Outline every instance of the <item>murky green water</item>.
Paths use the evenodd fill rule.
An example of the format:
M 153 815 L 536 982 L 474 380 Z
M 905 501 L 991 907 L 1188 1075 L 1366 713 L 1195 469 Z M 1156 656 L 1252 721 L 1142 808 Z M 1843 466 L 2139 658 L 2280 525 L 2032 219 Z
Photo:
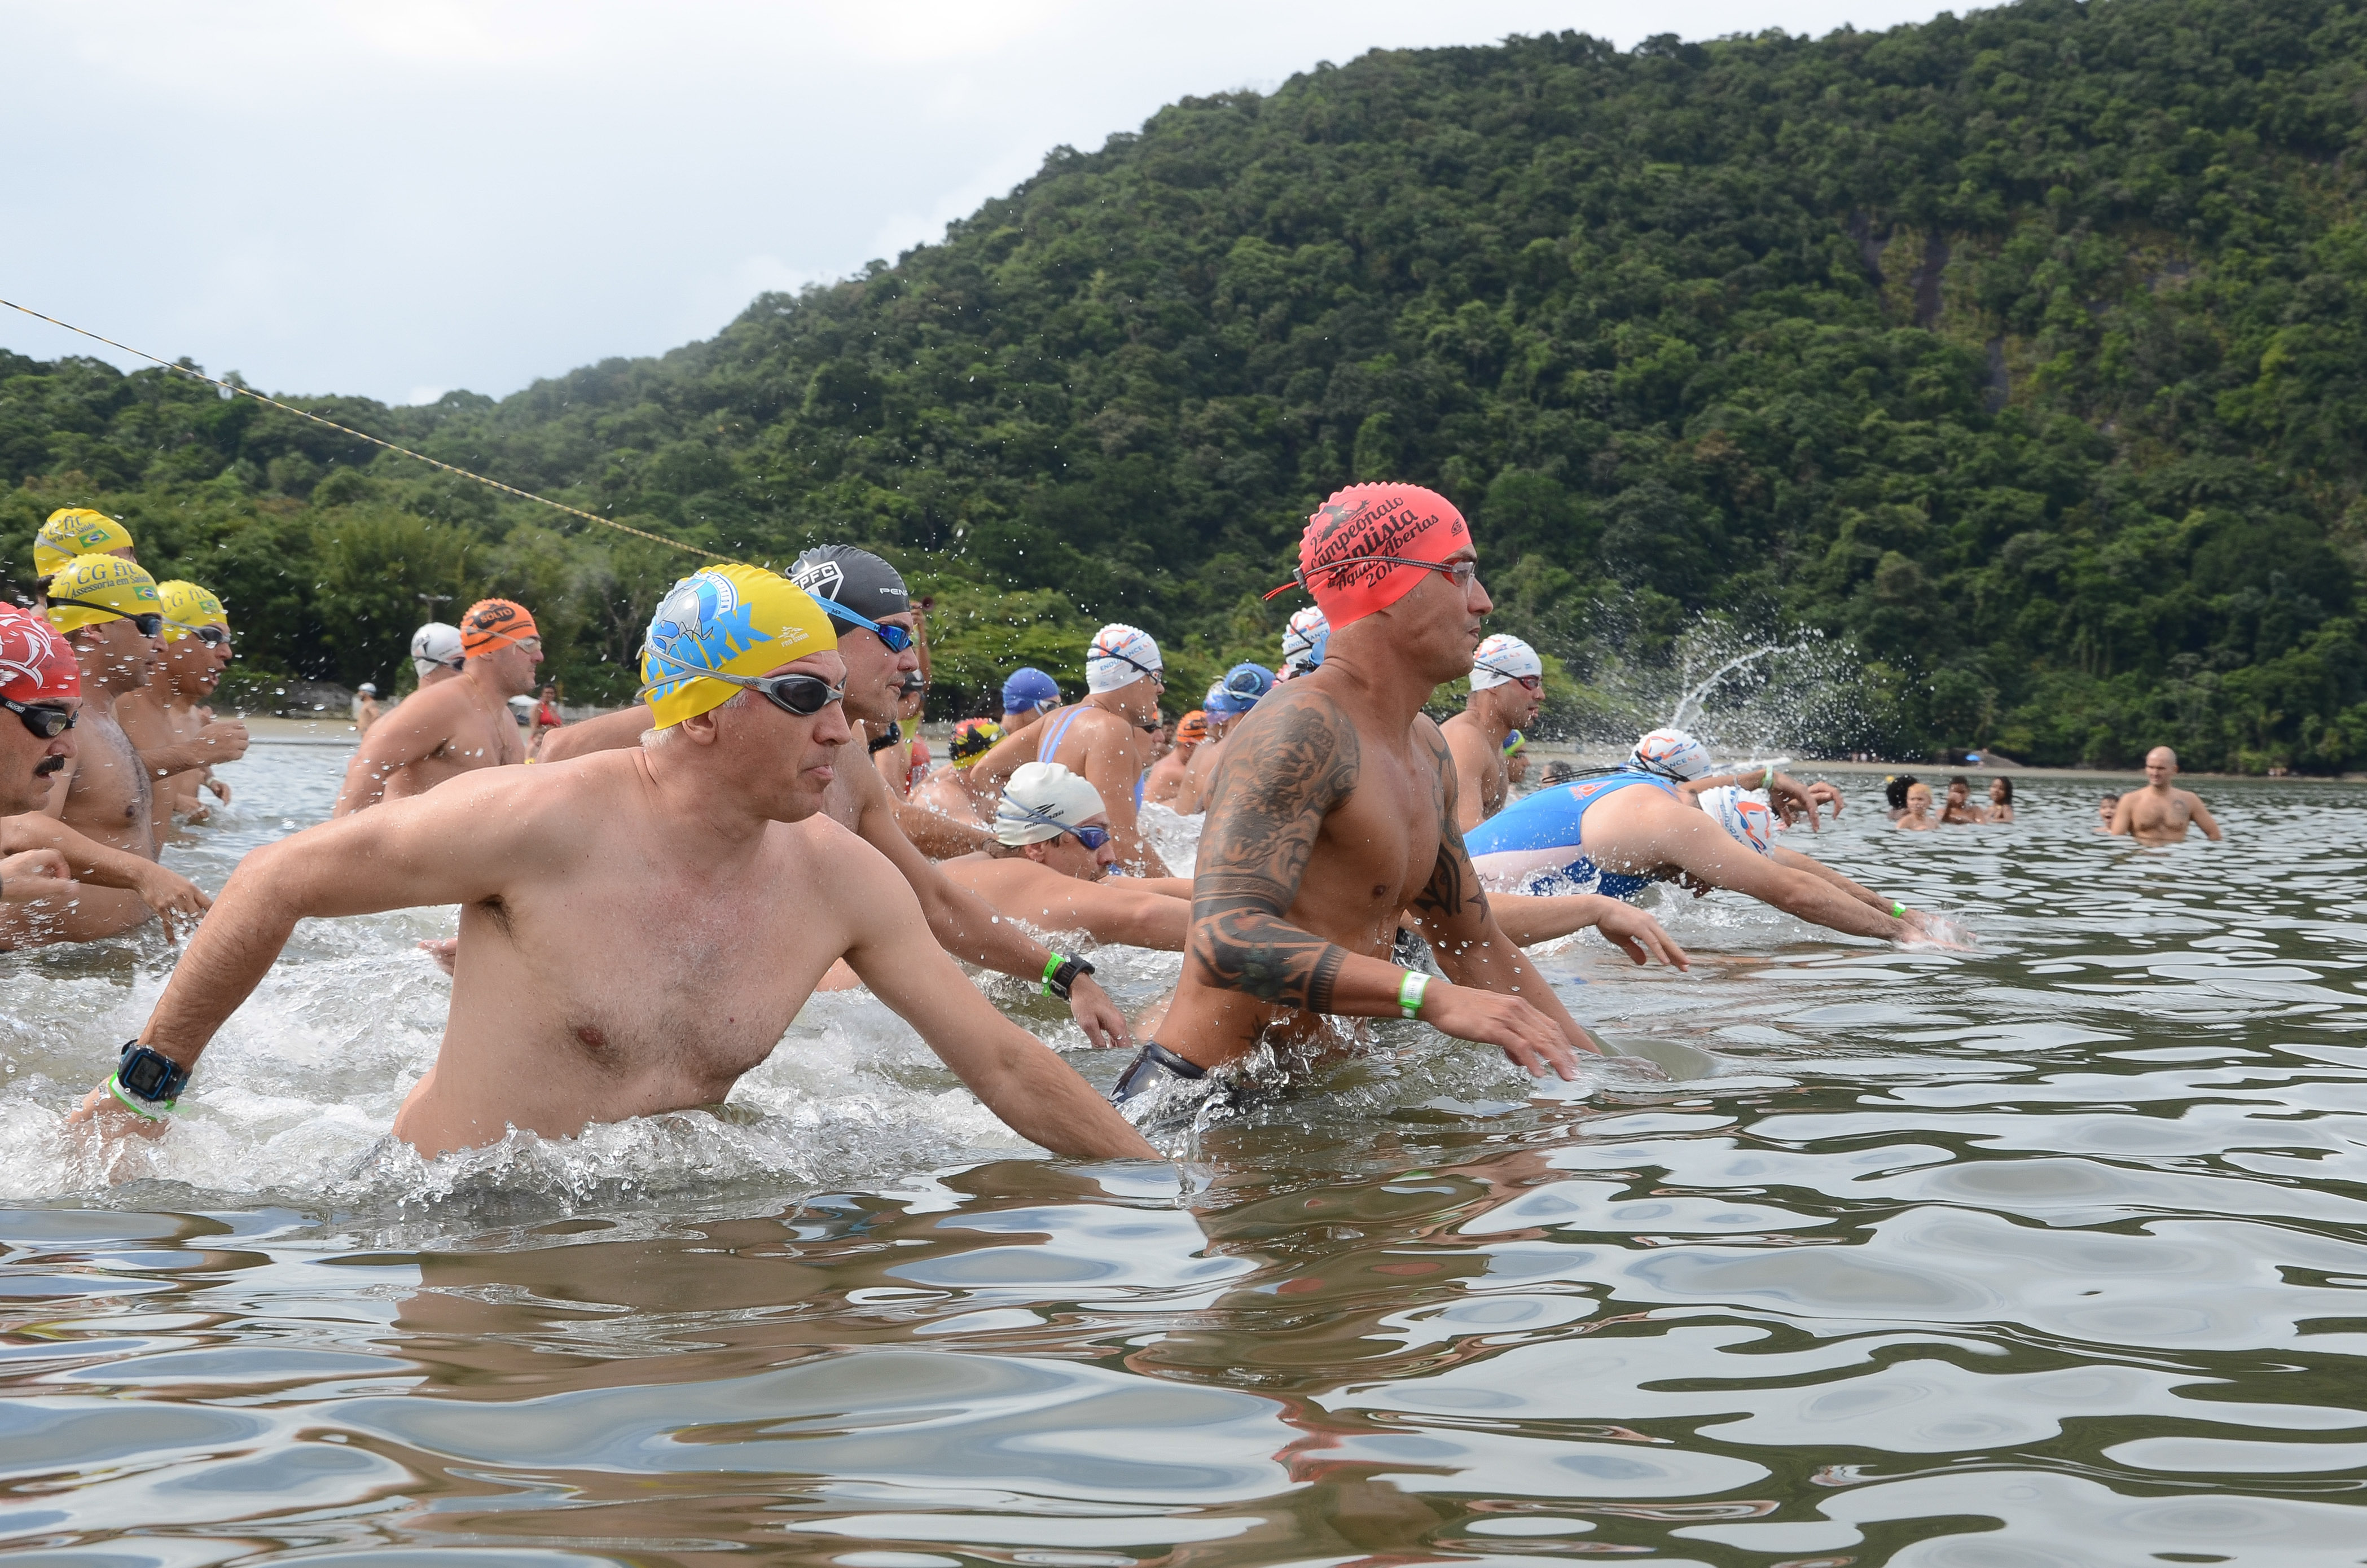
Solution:
M 719 1119 L 677 1116 L 430 1168 L 369 1153 L 433 1045 L 446 992 L 408 942 L 448 926 L 431 914 L 311 927 L 217 1048 L 169 1142 L 108 1178 L 55 1130 L 162 985 L 152 947 L 0 958 L 0 1547 L 25 1560 L 189 1565 L 264 1561 L 809 1562 L 862 1567 L 1595 1560 L 1773 1566 L 2367 1562 L 2367 1007 L 2359 789 L 2261 783 L 2211 791 L 2231 842 L 2151 853 L 2092 835 L 2089 789 L 2030 784 L 2018 827 L 1901 836 L 1874 818 L 1803 845 L 1886 892 L 1959 914 L 1982 943 L 1975 955 L 1890 951 L 1717 900 L 1662 913 L 1702 959 L 1692 977 L 1627 970 L 1590 937 L 1547 958 L 1584 1017 L 1712 1049 L 1719 1076 L 1670 1086 L 1604 1069 L 1575 1097 L 1543 1104 L 1486 1054 L 1390 1024 L 1376 1060 L 1203 1139 L 1186 1167 L 1089 1166 L 1028 1158 L 866 996 L 824 999 Z M 259 747 L 233 820 L 176 857 L 217 885 L 236 850 L 324 812 L 339 753 Z M 1106 967 L 1130 1001 L 1155 995 L 1176 960 L 1132 954 Z M 1010 1004 L 1100 1081 L 1114 1074 L 1048 1012 Z

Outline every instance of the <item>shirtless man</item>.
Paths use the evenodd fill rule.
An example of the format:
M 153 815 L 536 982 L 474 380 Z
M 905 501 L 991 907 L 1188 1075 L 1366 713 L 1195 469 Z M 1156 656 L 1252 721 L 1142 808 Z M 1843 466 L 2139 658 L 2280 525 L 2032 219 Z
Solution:
M 109 1131 L 153 1135 L 215 1031 L 266 974 L 300 919 L 458 903 L 463 929 L 447 1029 L 436 1062 L 409 1094 L 393 1133 L 429 1157 L 499 1141 L 512 1128 L 570 1138 L 593 1124 L 718 1103 L 776 1048 L 822 972 L 842 955 L 1008 1126 L 1060 1154 L 1155 1158 L 1150 1148 L 1037 1040 L 999 1015 L 930 938 L 915 900 L 887 860 L 818 811 L 851 734 L 836 699 L 846 672 L 828 620 L 807 596 L 761 568 L 710 567 L 675 585 L 652 621 L 642 665 L 659 727 L 651 743 L 549 767 L 486 768 L 428 792 L 305 830 L 248 855 L 116 1071 L 76 1114 Z
M 70 873 L 62 857 L 54 848 L 21 847 L 8 841 L 8 820 L 21 813 L 39 813 L 49 798 L 51 778 L 75 755 L 73 727 L 80 703 L 78 669 L 73 653 L 42 616 L 8 605 L 0 605 L 0 904 L 28 903 L 72 892 Z M 0 913 L 0 929 L 7 918 Z
M 410 799 L 467 771 L 527 761 L 527 747 L 507 702 L 535 690 L 535 670 L 542 656 L 538 629 L 529 612 L 511 600 L 487 599 L 470 607 L 461 622 L 463 666 L 457 678 L 422 688 L 372 726 L 357 749 L 332 812 L 342 818 L 387 800 Z
M 163 619 L 155 585 L 144 569 L 117 556 L 84 556 L 71 562 L 50 583 L 47 614 L 74 654 L 80 697 L 73 754 L 54 773 L 40 817 L 12 818 L 5 843 L 11 851 L 47 847 L 64 851 L 68 866 L 84 882 L 66 894 L 12 905 L 0 914 L 0 948 L 94 940 L 130 931 L 163 911 L 169 938 L 176 916 L 198 914 L 206 904 L 194 884 L 159 867 L 153 822 L 153 792 L 142 761 L 113 715 L 117 698 L 146 683 Z M 244 750 L 243 726 L 218 752 L 225 759 Z
M 411 651 L 419 690 L 427 688 L 459 677 L 465 664 L 460 630 L 446 623 L 428 622 L 417 629 L 411 642 Z
M 1751 853 L 1704 813 L 1694 797 L 1710 778 L 1706 751 L 1682 732 L 1656 732 L 1641 740 L 1626 765 L 1615 771 L 1524 797 L 1464 836 L 1479 875 L 1493 891 L 1542 891 L 1538 884 L 1583 887 L 1614 898 L 1634 898 L 1656 881 L 1675 881 L 1698 894 L 1722 888 L 1743 892 L 1814 923 L 1852 934 L 1905 941 L 1920 937 L 1926 917 L 1897 903 L 1886 910 L 1869 906 L 1815 872 Z M 1771 768 L 1750 776 L 1751 781 L 1785 782 Z M 1818 796 L 1791 781 L 1813 811 Z
M 1210 687 L 1204 699 L 1210 736 L 1195 752 L 1172 805 L 1173 810 L 1184 815 L 1201 813 L 1206 808 L 1209 787 L 1222 760 L 1226 740 L 1241 721 L 1276 685 L 1272 673 L 1252 663 L 1235 665 L 1223 678 Z
M 2139 843 L 2157 846 L 2181 842 L 2191 825 L 2200 827 L 2207 839 L 2219 842 L 2224 835 L 2199 796 L 2171 784 L 2179 770 L 2174 750 L 2161 745 L 2151 750 L 2145 758 L 2146 787 L 2123 794 L 2115 806 L 2110 833 L 2131 836 Z
M 912 793 L 915 803 L 968 826 L 986 827 L 994 808 L 992 793 L 975 787 L 970 767 L 1002 738 L 1002 728 L 993 719 L 975 718 L 957 722 L 949 744 L 949 766 L 933 770 L 927 779 Z
M 876 770 L 853 758 L 835 770 L 822 799 L 822 812 L 880 852 L 918 896 L 925 920 L 941 945 L 956 956 L 1019 979 L 1065 999 L 1089 1042 L 1100 1048 L 1131 1043 L 1123 1014 L 1092 977 L 1091 966 L 1030 939 L 976 896 L 957 887 L 904 835 L 893 799 Z M 867 724 L 886 722 L 904 675 L 918 665 L 910 641 L 910 610 L 892 607 L 904 596 L 903 580 L 887 562 L 869 552 L 832 544 L 807 551 L 792 566 L 793 574 L 853 594 L 882 615 L 876 619 L 834 599 L 816 598 L 835 625 L 838 653 L 845 667 L 844 708 L 848 719 Z M 572 735 L 571 756 L 634 744 L 653 722 L 650 707 L 639 706 L 559 731 L 551 739 Z M 980 828 L 974 843 L 991 836 Z
M 1293 582 L 1312 591 L 1331 629 L 1324 665 L 1261 702 L 1227 742 L 1200 842 L 1191 929 L 1182 981 L 1161 1028 L 1165 1041 L 1147 1043 L 1112 1092 L 1122 1101 L 1165 1081 L 1198 1079 L 1270 1042 L 1319 1047 L 1340 1040 L 1325 1017 L 1418 1017 L 1451 1037 L 1494 1045 L 1530 1074 L 1574 1075 L 1577 1052 L 1598 1049 L 1499 926 L 1457 833 L 1457 780 L 1444 741 L 1421 710 L 1437 686 L 1468 670 L 1490 602 L 1476 578 L 1477 556 L 1467 523 L 1443 496 L 1407 484 L 1358 484 L 1337 493 L 1308 521 Z M 1402 909 L 1420 912 L 1448 985 L 1389 961 Z
M 1050 932 L 1082 930 L 1100 942 L 1181 952 L 1188 936 L 1194 885 L 1190 879 L 1110 878 L 1115 857 L 1104 804 L 1090 784 L 1057 764 L 1027 764 L 1013 776 L 998 807 L 995 847 L 943 864 L 945 873 L 1010 917 Z M 1536 899 L 1510 895 L 1497 901 L 1500 925 L 1517 945 L 1531 945 L 1596 925 L 1640 965 L 1652 956 L 1684 969 L 1688 958 L 1648 915 L 1616 901 L 1580 894 Z
M 1466 833 L 1503 808 L 1510 793 L 1511 778 L 1505 749 L 1513 734 L 1534 723 L 1542 706 L 1542 662 L 1532 647 L 1520 638 L 1500 633 L 1488 637 L 1478 648 L 1469 675 L 1470 695 L 1464 710 L 1439 726 L 1453 756 L 1458 780 L 1459 828 Z
M 1015 734 L 1034 725 L 1062 704 L 1058 684 L 1048 674 L 1030 666 L 1023 666 L 1004 681 L 1001 695 L 1003 715 L 1001 727 L 1005 735 Z
M 199 795 L 200 783 L 210 786 L 223 802 L 231 799 L 228 787 L 211 778 L 209 753 L 224 762 L 244 753 L 250 738 L 243 723 L 214 721 L 199 705 L 215 689 L 231 653 L 228 622 L 218 597 L 196 585 L 177 580 L 157 585 L 164 619 L 159 659 L 152 662 L 150 682 L 118 698 L 115 715 L 150 771 L 152 789 L 152 829 L 158 843 L 169 834 L 175 815 L 198 818 L 206 812 Z
M 1006 737 L 974 767 L 980 786 L 999 788 L 1026 761 L 1058 762 L 1089 780 L 1109 803 L 1120 863 L 1136 876 L 1164 877 L 1171 873 L 1154 846 L 1139 833 L 1137 812 L 1150 759 L 1149 735 L 1160 723 L 1159 699 L 1164 689 L 1163 661 L 1154 639 L 1138 628 L 1114 623 L 1096 632 L 1085 655 L 1089 695 L 1082 703 L 1056 710 L 1037 724 Z
M 1173 729 L 1173 743 L 1169 751 L 1153 765 L 1145 781 L 1144 803 L 1173 806 L 1183 790 L 1193 754 L 1209 739 L 1209 726 L 1206 713 L 1201 709 L 1184 713 Z

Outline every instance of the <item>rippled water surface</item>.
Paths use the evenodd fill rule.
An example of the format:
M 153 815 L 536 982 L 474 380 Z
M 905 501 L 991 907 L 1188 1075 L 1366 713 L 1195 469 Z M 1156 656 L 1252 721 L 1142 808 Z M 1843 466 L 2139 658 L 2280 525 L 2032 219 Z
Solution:
M 812 1562 L 859 1567 L 1573 1560 L 1770 1565 L 2335 1564 L 2367 1561 L 2367 1052 L 2362 1052 L 2362 790 L 2343 785 L 2220 784 L 2208 791 L 2230 842 L 2150 852 L 2091 834 L 2092 787 L 2034 781 L 2015 828 L 1897 835 L 1859 799 L 1843 830 L 1792 842 L 1972 930 L 1976 952 L 1894 951 L 1720 898 L 1659 908 L 1698 960 L 1691 976 L 1629 969 L 1591 935 L 1545 951 L 1578 1013 L 1617 1035 L 1682 1040 L 1715 1052 L 1716 1076 L 1671 1085 L 1613 1065 L 1550 1100 L 1486 1053 L 1390 1023 L 1371 1059 L 1197 1139 L 1178 1167 L 1048 1162 L 1006 1135 L 866 994 L 819 998 L 719 1116 L 688 1113 L 427 1166 L 375 1148 L 440 1029 L 447 987 L 411 943 L 452 928 L 445 911 L 311 926 L 215 1047 L 170 1139 L 109 1170 L 59 1132 L 59 1117 L 143 1018 L 169 963 L 160 939 L 0 958 L 0 1546 L 22 1560 L 187 1565 L 264 1561 Z M 324 815 L 342 752 L 266 745 L 236 770 L 240 804 L 169 857 L 214 887 L 240 851 Z M 998 997 L 1099 1083 L 1118 1066 L 1012 986 Z M 1128 1006 L 1150 1002 L 1175 975 L 1172 956 L 1110 953 L 1103 971 Z

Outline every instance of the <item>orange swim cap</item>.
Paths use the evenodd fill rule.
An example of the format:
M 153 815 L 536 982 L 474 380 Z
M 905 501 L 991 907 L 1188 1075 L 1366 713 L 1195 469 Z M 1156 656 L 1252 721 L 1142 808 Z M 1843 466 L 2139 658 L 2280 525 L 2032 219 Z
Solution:
M 1334 494 L 1310 518 L 1302 537 L 1299 566 L 1292 583 L 1265 596 L 1270 599 L 1295 585 L 1309 590 L 1334 631 L 1394 603 L 1417 586 L 1427 569 L 1472 542 L 1468 526 L 1453 504 L 1436 493 L 1416 485 L 1367 483 L 1349 486 Z
M 1205 710 L 1195 710 L 1184 714 L 1178 722 L 1174 735 L 1175 744 L 1197 745 L 1206 741 L 1208 733 L 1207 719 Z
M 479 657 L 530 637 L 538 637 L 538 630 L 531 614 L 523 607 L 507 599 L 491 598 L 474 604 L 463 614 L 460 624 L 463 658 Z

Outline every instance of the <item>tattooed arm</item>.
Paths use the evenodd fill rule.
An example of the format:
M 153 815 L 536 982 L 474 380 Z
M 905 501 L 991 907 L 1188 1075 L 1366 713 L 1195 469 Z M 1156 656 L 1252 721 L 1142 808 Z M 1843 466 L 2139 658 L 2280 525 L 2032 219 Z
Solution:
M 1360 768 L 1360 742 L 1353 725 L 1333 699 L 1312 689 L 1285 696 L 1234 730 L 1213 786 L 1195 884 L 1186 963 L 1197 983 L 1307 1011 L 1351 1017 L 1394 1017 L 1406 971 L 1392 962 L 1355 954 L 1288 919 L 1326 818 L 1353 792 Z M 1452 1036 L 1498 1045 L 1515 1062 L 1540 1075 L 1548 1068 L 1573 1076 L 1570 1038 L 1584 1040 L 1551 993 L 1494 926 L 1453 824 L 1450 790 L 1444 831 L 1462 881 L 1435 903 L 1455 937 L 1489 937 L 1512 962 L 1493 964 L 1492 973 L 1517 978 L 1523 995 L 1498 983 L 1431 986 L 1418 1016 Z M 1433 727 L 1425 725 L 1429 743 L 1444 751 Z M 1476 960 L 1464 967 L 1477 977 L 1484 966 Z M 1435 876 L 1425 900 L 1439 892 Z M 1444 915 L 1449 901 L 1459 914 Z
M 1477 988 L 1523 999 L 1555 1023 L 1570 1047 L 1600 1054 L 1600 1048 L 1569 1015 L 1552 987 L 1501 929 L 1456 826 L 1458 780 L 1447 744 L 1431 721 L 1419 721 L 1422 743 L 1433 749 L 1441 781 L 1439 850 L 1431 881 L 1412 903 L 1440 965 L 1459 989 Z M 1566 1061 L 1553 1061 L 1568 1075 Z M 1422 1017 L 1431 1017 L 1431 1007 L 1425 1005 Z

